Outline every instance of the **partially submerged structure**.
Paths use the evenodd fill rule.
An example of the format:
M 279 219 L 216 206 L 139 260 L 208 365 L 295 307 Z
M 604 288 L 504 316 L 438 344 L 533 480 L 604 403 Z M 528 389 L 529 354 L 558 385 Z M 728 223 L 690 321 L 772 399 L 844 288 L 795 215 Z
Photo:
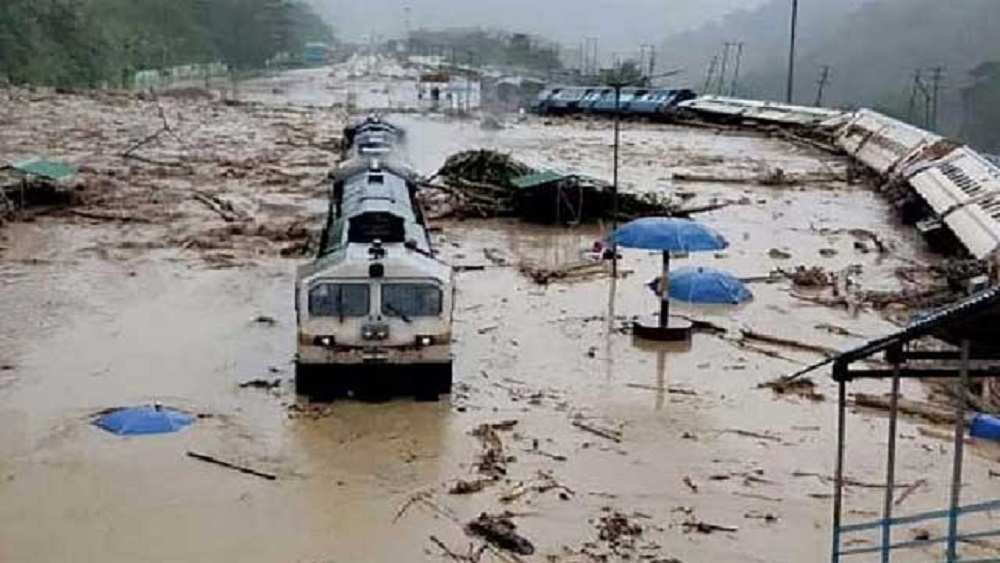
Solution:
M 0 166 L 0 219 L 32 206 L 64 203 L 68 201 L 71 189 L 67 184 L 77 173 L 75 168 L 65 163 L 40 159 L 32 159 Z
M 1000 499 L 979 499 L 973 504 L 962 504 L 962 474 L 966 426 L 970 420 L 965 410 L 973 379 L 980 379 L 988 395 L 1000 376 L 1000 344 L 995 337 L 995 326 L 1000 317 L 1000 287 L 996 287 L 921 318 L 898 332 L 876 340 L 842 354 L 833 360 L 833 376 L 838 386 L 838 431 L 834 499 L 832 560 L 836 563 L 850 556 L 881 554 L 881 561 L 889 561 L 893 551 L 945 543 L 948 562 L 959 562 L 959 542 L 1000 536 L 1000 529 L 962 533 L 960 524 L 963 516 L 1000 509 Z M 899 488 L 896 483 L 897 423 L 901 408 L 900 381 L 909 378 L 943 378 L 952 381 L 955 408 L 953 417 L 954 429 L 952 449 L 953 460 L 950 502 L 947 509 L 899 517 L 894 515 Z M 852 523 L 844 522 L 847 452 L 846 420 L 847 412 L 847 384 L 858 379 L 876 379 L 890 382 L 888 402 L 889 427 L 883 511 L 881 517 L 875 521 Z M 893 530 L 899 526 L 935 520 L 947 520 L 947 535 L 905 541 L 893 541 Z M 852 547 L 844 538 L 854 534 L 880 531 L 880 540 L 877 546 Z M 869 359 L 882 353 L 889 367 L 881 369 L 855 369 L 855 364 Z M 932 350 L 916 346 L 917 341 L 926 337 L 935 337 L 948 346 Z

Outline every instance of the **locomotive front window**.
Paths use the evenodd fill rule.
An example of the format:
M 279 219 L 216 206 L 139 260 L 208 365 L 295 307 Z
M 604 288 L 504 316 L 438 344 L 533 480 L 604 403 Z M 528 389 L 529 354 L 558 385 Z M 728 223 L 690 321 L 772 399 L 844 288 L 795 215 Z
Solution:
M 420 317 L 432 317 L 441 315 L 443 296 L 441 289 L 436 286 L 428 284 L 384 284 L 381 291 L 382 314 L 390 317 L 406 319 Z
M 325 283 L 314 286 L 309 293 L 309 311 L 312 316 L 321 317 L 363 317 L 369 315 L 370 303 L 370 290 L 368 285 L 360 284 L 346 284 Z

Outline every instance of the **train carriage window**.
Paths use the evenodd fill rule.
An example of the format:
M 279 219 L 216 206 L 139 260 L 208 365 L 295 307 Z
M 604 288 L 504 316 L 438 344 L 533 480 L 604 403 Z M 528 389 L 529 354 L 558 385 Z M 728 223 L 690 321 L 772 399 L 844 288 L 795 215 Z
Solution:
M 443 307 L 443 293 L 437 286 L 428 284 L 383 284 L 381 291 L 382 313 L 388 317 L 401 318 L 432 317 L 441 315 Z
M 323 283 L 315 286 L 309 291 L 309 309 L 310 315 L 320 317 L 363 317 L 369 315 L 370 303 L 370 290 L 368 285 L 352 283 Z

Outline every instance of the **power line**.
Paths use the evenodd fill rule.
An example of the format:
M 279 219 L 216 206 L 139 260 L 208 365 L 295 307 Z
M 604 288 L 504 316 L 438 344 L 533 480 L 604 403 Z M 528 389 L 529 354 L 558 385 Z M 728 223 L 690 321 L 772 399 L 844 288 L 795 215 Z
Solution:
M 738 81 L 740 74 L 742 57 L 745 44 L 740 42 L 736 43 L 737 51 L 735 67 L 729 95 L 731 96 L 735 96 L 737 91 Z
M 718 84 L 717 94 L 722 95 L 724 94 L 725 83 L 730 49 L 734 44 L 728 41 L 724 43 L 721 67 Z

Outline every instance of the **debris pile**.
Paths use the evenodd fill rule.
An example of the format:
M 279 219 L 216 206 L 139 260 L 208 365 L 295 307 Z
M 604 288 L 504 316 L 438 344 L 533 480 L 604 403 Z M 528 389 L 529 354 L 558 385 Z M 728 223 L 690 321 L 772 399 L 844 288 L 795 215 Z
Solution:
M 510 189 L 514 187 L 513 181 L 518 178 L 535 173 L 535 170 L 507 154 L 483 149 L 466 151 L 450 156 L 436 175 L 451 185 L 476 184 L 486 184 L 496 187 Z
M 472 150 L 452 155 L 419 195 L 431 218 L 477 218 L 516 217 L 541 224 L 573 224 L 611 218 L 615 215 L 615 194 L 612 185 L 600 180 L 578 175 L 537 171 L 507 154 L 486 150 Z M 619 219 L 624 220 L 645 216 L 674 214 L 677 210 L 670 201 L 653 194 L 619 193 L 617 206 Z
M 507 474 L 507 465 L 510 459 L 505 453 L 503 443 L 498 432 L 512 430 L 517 423 L 516 419 L 497 423 L 484 423 L 472 430 L 472 435 L 480 439 L 482 450 L 476 464 L 477 471 L 482 475 L 492 479 L 499 479 Z

